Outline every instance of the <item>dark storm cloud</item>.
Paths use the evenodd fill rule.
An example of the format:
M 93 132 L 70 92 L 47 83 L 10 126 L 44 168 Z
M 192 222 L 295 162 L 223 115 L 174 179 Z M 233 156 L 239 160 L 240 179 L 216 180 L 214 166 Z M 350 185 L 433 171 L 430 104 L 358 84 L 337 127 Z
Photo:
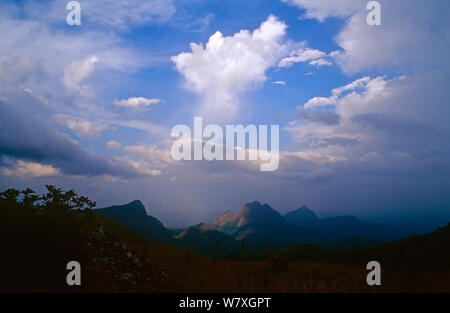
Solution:
M 395 117 L 382 113 L 368 113 L 355 115 L 350 119 L 354 122 L 357 123 L 361 126 L 367 127 L 368 126 L 376 129 L 398 134 L 405 134 L 409 135 L 414 134 L 432 134 L 436 132 L 434 127 L 422 121 L 417 121 L 409 119 Z
M 63 174 L 92 176 L 105 174 L 127 178 L 140 175 L 136 169 L 126 163 L 111 159 L 85 151 L 67 135 L 57 130 L 56 126 L 52 121 L 50 108 L 31 92 L 12 86 L 20 81 L 31 80 L 39 67 L 35 66 L 29 66 L 32 62 L 21 63 L 27 66 L 18 66 L 9 78 L 4 73 L 3 69 L 0 65 L 0 77 L 3 84 L 0 88 L 0 158 L 19 159 L 53 165 L 61 170 Z M 25 72 L 29 74 L 27 79 Z
M 0 101 L 0 109 L 2 113 L 0 117 L 0 155 L 4 157 L 9 157 L 37 162 L 47 164 L 51 164 L 55 167 L 62 169 L 65 174 L 74 175 L 86 175 L 90 176 L 106 174 L 122 176 L 128 176 L 132 173 L 127 173 L 127 169 L 112 165 L 108 159 L 82 150 L 78 144 L 70 139 L 68 136 L 52 128 L 52 123 L 50 119 L 41 117 L 38 112 L 25 112 L 13 108 L 13 105 L 4 101 Z M 31 100 L 24 97 L 22 101 Z M 34 105 L 37 101 L 29 101 Z M 23 107 L 23 101 L 20 107 Z

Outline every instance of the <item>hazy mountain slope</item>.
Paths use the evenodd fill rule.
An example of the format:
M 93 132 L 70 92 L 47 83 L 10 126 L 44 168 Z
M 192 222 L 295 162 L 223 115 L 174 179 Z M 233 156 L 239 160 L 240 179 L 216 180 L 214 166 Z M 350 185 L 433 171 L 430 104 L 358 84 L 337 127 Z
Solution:
M 392 228 L 382 224 L 371 224 L 363 222 L 354 216 L 348 215 L 350 216 L 343 216 L 321 219 L 319 224 L 319 228 L 324 235 L 331 240 L 336 241 L 341 241 L 349 237 L 362 236 L 368 239 L 380 241 L 385 241 L 396 240 L 404 237 L 404 232 L 401 230 Z
M 186 248 L 193 248 L 198 253 L 206 255 L 224 257 L 233 252 L 235 253 L 239 251 L 239 243 L 229 236 L 215 229 L 213 226 L 202 223 L 195 226 L 188 227 L 175 237 L 175 238 L 180 246 Z
M 160 221 L 154 217 L 147 214 L 147 212 L 141 201 L 137 200 L 124 205 L 118 205 L 95 210 L 96 213 L 99 213 L 109 217 L 119 222 L 131 230 L 157 241 L 169 243 L 174 243 L 173 234 L 170 230 L 166 229 Z
M 290 212 L 284 215 L 284 218 L 286 222 L 293 225 L 300 226 L 318 227 L 320 220 L 314 212 L 308 208 L 304 206 L 296 210 Z
M 444 268 L 448 271 L 448 267 L 450 263 L 450 249 L 448 249 L 450 241 L 450 224 L 437 230 L 429 234 L 419 235 L 413 235 L 403 239 L 390 242 L 377 244 L 373 242 L 367 245 L 357 247 L 334 249 L 308 245 L 294 247 L 281 252 L 281 254 L 295 260 L 297 259 L 314 261 L 347 263 L 356 264 L 363 264 L 369 260 L 376 260 L 382 265 L 397 266 L 408 272 L 414 267 L 425 268 Z
M 360 221 L 357 217 L 351 215 L 332 217 L 321 219 L 311 210 L 306 207 L 302 207 L 294 211 L 287 213 L 284 217 L 287 223 L 298 226 L 307 226 L 317 230 L 329 241 L 330 245 L 334 245 L 334 243 L 340 242 L 339 245 L 345 244 L 345 242 L 351 242 L 351 240 L 347 241 L 346 239 L 352 237 L 364 237 L 368 240 L 385 241 L 399 239 L 405 236 L 405 232 L 404 231 L 392 228 L 382 224 L 371 224 Z
M 335 241 L 339 241 L 352 236 L 365 236 L 370 237 L 372 236 L 367 236 L 369 231 L 370 226 L 362 222 L 357 218 L 353 216 L 341 216 L 337 217 L 333 217 L 329 218 L 321 219 L 318 226 L 321 231 L 326 237 L 334 239 Z

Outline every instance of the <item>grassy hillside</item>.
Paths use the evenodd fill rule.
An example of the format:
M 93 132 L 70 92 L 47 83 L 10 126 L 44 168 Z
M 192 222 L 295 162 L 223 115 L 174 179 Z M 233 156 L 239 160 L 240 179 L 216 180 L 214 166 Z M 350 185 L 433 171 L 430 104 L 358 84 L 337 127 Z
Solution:
M 301 246 L 278 252 L 266 252 L 255 255 L 235 255 L 225 259 L 218 259 L 201 256 L 191 251 L 157 243 L 133 232 L 107 217 L 93 212 L 94 203 L 85 198 L 77 196 L 73 191 L 64 192 L 49 185 L 49 192 L 42 197 L 38 197 L 30 191 L 20 193 L 12 189 L 0 195 L 0 246 L 2 253 L 0 260 L 0 291 L 42 292 L 51 291 L 74 292 L 78 291 L 99 292 L 385 292 L 450 291 L 449 253 L 448 249 L 450 225 L 431 234 L 411 237 L 404 240 L 386 244 L 348 249 L 327 249 L 314 246 Z M 372 260 L 380 261 L 382 268 L 382 286 L 369 288 L 366 284 L 366 263 Z M 82 267 L 82 287 L 66 287 L 66 263 L 73 260 L 80 262 Z
M 128 230 L 118 223 L 102 215 L 93 213 L 91 209 L 95 204 L 87 199 L 76 195 L 73 191 L 64 192 L 49 185 L 49 192 L 41 198 L 28 191 L 28 195 L 12 190 L 3 193 L 0 202 L 0 246 L 2 253 L 0 260 L 0 291 L 8 292 L 15 291 L 36 292 L 59 291 L 107 291 L 111 292 L 130 291 L 150 292 L 161 291 L 177 291 L 179 284 L 174 278 L 169 277 L 166 270 L 141 252 L 155 249 L 168 249 Z M 68 287 L 66 283 L 66 264 L 70 261 L 77 261 L 81 264 L 82 274 L 82 287 Z

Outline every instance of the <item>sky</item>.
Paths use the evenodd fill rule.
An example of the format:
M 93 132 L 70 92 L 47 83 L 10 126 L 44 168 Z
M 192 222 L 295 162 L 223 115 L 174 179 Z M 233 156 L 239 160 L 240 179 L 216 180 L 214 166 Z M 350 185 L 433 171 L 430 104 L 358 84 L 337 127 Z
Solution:
M 30 187 L 41 193 L 46 183 L 75 190 L 97 202 L 99 207 L 141 200 L 149 213 L 170 227 L 180 227 L 209 221 L 225 210 L 238 210 L 245 202 L 260 200 L 282 213 L 307 205 L 320 216 L 352 214 L 364 219 L 433 220 L 445 223 L 450 219 L 450 97 L 449 85 L 450 2 L 446 0 L 380 0 L 381 25 L 367 25 L 367 0 L 261 0 L 255 1 L 207 0 L 81 0 L 81 25 L 67 25 L 67 0 L 2 0 L 0 6 L 0 189 Z M 195 115 L 202 117 L 205 124 L 280 125 L 280 162 L 277 171 L 262 172 L 255 161 L 174 161 L 170 152 L 175 139 L 170 136 L 174 125 L 183 124 L 192 127 Z

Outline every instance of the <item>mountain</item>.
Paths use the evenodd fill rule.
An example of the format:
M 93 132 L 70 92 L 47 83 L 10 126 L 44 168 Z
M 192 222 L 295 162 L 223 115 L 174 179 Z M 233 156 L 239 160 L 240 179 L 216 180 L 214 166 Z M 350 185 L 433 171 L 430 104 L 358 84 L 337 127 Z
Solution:
M 238 213 L 227 211 L 214 220 L 213 224 L 222 232 L 237 240 L 245 239 L 247 250 L 253 250 L 276 249 L 293 246 L 302 243 L 311 243 L 320 244 L 324 242 L 323 237 L 318 230 L 308 227 L 300 227 L 293 225 L 287 223 L 283 217 L 269 205 L 255 201 L 253 202 L 244 204 Z
M 438 269 L 446 269 L 441 274 L 448 277 L 448 266 L 450 263 L 450 250 L 448 247 L 450 240 L 450 222 L 446 226 L 439 228 L 432 233 L 419 235 L 412 235 L 402 239 L 383 243 L 369 242 L 363 238 L 352 238 L 352 245 L 337 246 L 333 249 L 308 245 L 293 247 L 280 252 L 280 254 L 293 260 L 302 260 L 347 264 L 363 264 L 370 260 L 375 260 L 383 264 L 389 264 L 389 266 L 398 268 L 397 273 L 404 271 L 409 278 L 417 279 L 418 275 L 411 276 L 415 269 L 420 271 L 426 268 L 430 268 L 434 271 L 441 271 Z M 446 286 L 450 289 L 450 285 L 447 279 Z
M 245 238 L 246 251 L 288 248 L 300 244 L 313 244 L 331 247 L 348 245 L 352 246 L 359 245 L 363 242 L 384 241 L 402 238 L 398 231 L 379 224 L 367 224 L 352 216 L 342 216 L 322 219 L 318 218 L 313 211 L 306 207 L 301 207 L 282 216 L 268 204 L 262 204 L 257 201 L 244 204 L 238 212 L 228 210 L 214 219 L 213 223 L 209 225 L 202 223 L 176 232 L 166 229 L 158 219 L 147 214 L 146 209 L 140 201 L 137 200 L 125 205 L 113 206 L 95 211 L 116 220 L 133 231 L 159 242 L 175 244 L 183 248 L 191 248 L 202 254 L 213 256 L 217 254 L 224 257 L 227 253 L 241 251 L 240 241 Z M 219 246 L 218 253 L 216 247 L 217 241 Z M 361 237 L 358 241 L 355 237 Z
M 156 243 L 133 232 L 113 219 L 89 210 L 73 210 L 71 206 L 74 201 L 62 202 L 60 197 L 49 198 L 48 203 L 41 203 L 37 200 L 28 202 L 14 198 L 4 198 L 0 194 L 0 246 L 2 250 L 0 261 L 0 292 L 40 293 L 47 292 L 97 292 L 121 293 L 125 292 L 190 293 L 241 293 L 245 291 L 260 293 L 280 292 L 280 285 L 286 293 L 325 292 L 415 292 L 450 292 L 450 273 L 448 269 L 450 262 L 450 224 L 429 234 L 411 236 L 398 241 L 383 243 L 364 243 L 365 239 L 361 237 L 351 238 L 352 248 L 333 249 L 310 245 L 297 246 L 285 250 L 235 256 L 222 260 L 214 260 L 182 251 L 170 245 Z M 186 240 L 190 237 L 197 242 L 212 236 L 219 236 L 220 247 L 224 236 L 214 230 L 216 226 L 200 224 L 184 230 L 180 240 Z M 365 285 L 365 265 L 370 260 L 377 260 L 382 266 L 382 285 L 375 287 Z M 74 259 L 82 265 L 82 286 L 67 286 L 65 269 L 68 261 Z M 148 217 L 139 203 L 109 209 L 121 214 L 124 209 L 143 218 Z M 288 225 L 287 229 L 300 228 L 292 224 L 269 224 L 273 227 Z M 240 228 L 245 229 L 255 224 L 246 224 Z
M 217 217 L 213 223 L 217 230 L 237 240 L 246 239 L 247 250 L 281 249 L 301 244 L 312 244 L 330 247 L 357 246 L 402 238 L 404 234 L 399 230 L 380 224 L 371 224 L 363 222 L 354 216 L 341 216 L 321 219 L 310 209 L 304 206 L 282 216 L 269 205 L 256 201 L 244 204 L 238 212 L 227 211 Z
M 282 216 L 276 211 L 267 204 L 261 204 L 258 200 L 250 203 L 244 204 L 240 211 L 238 213 L 235 220 L 237 223 L 236 227 L 241 227 L 248 224 L 254 224 L 259 225 L 266 224 L 284 224 L 285 222 Z
M 371 240 L 383 241 L 396 240 L 402 238 L 404 233 L 400 230 L 392 228 L 382 224 L 371 224 L 363 222 L 354 216 L 350 215 L 346 216 L 343 216 L 320 219 L 319 228 L 324 235 L 331 240 L 336 241 L 342 241 L 348 237 L 361 236 Z
M 375 239 L 370 237 L 370 226 L 362 222 L 354 216 L 348 215 L 350 216 L 343 216 L 321 219 L 319 223 L 319 227 L 322 232 L 328 237 L 332 238 L 337 241 L 343 240 L 348 237 L 359 235 L 360 236 L 367 236 L 371 239 Z
M 333 217 L 321 219 L 311 210 L 305 206 L 284 215 L 286 222 L 296 226 L 311 227 L 321 232 L 329 243 L 328 245 L 333 246 L 338 243 L 341 246 L 346 243 L 352 243 L 355 238 L 353 237 L 364 237 L 368 242 L 373 241 L 386 241 L 399 239 L 405 235 L 403 231 L 386 226 L 382 224 L 371 224 L 360 221 L 357 217 L 350 215 Z
M 141 201 L 137 200 L 124 205 L 118 205 L 100 209 L 96 209 L 95 212 L 102 214 L 119 222 L 131 230 L 156 241 L 168 243 L 174 243 L 173 234 L 170 230 L 166 229 L 164 225 L 159 220 L 152 216 L 148 215 L 146 210 Z
M 284 218 L 287 223 L 298 226 L 304 226 L 317 227 L 320 222 L 320 220 L 314 212 L 307 207 L 304 206 L 296 210 L 290 212 L 284 215 Z
M 186 228 L 179 234 L 175 236 L 175 238 L 180 246 L 186 248 L 193 248 L 197 253 L 206 255 L 224 257 L 231 253 L 235 253 L 239 251 L 239 243 L 229 236 L 219 231 L 213 226 L 203 223 Z
M 235 220 L 237 216 L 237 213 L 230 210 L 227 210 L 222 214 L 217 217 L 216 218 L 213 222 L 213 225 L 222 226 Z
M 262 204 L 257 201 L 252 202 L 244 204 L 239 212 L 227 211 L 225 212 L 214 220 L 213 225 L 220 227 L 232 226 L 238 228 L 250 224 L 260 225 L 265 224 L 281 224 L 285 223 L 284 219 L 278 212 L 273 209 L 267 204 Z

